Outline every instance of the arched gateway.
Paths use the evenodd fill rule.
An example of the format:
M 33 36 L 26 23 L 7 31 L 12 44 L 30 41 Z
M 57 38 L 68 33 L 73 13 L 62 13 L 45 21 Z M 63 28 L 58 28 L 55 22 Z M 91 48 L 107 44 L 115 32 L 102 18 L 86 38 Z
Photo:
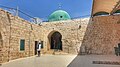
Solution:
M 55 49 L 62 50 L 62 43 L 61 38 L 62 40 L 62 36 L 58 31 L 54 31 L 52 32 L 48 35 L 49 43 L 49 49 Z
M 2 51 L 1 53 L 2 49 L 2 36 L 0 32 L 0 64 L 2 61 Z

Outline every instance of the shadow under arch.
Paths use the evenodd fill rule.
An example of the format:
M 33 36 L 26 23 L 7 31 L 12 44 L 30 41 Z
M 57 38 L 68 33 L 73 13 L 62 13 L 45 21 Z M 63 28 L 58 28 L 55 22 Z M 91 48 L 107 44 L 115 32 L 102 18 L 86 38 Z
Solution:
M 93 18 L 95 16 L 104 16 L 109 15 L 109 13 L 104 11 L 99 11 L 101 12 L 95 12 L 97 13 L 93 14 Z
M 113 15 L 116 14 L 120 14 L 120 9 L 119 9 L 115 11 L 114 10 Z
M 48 45 L 48 50 L 55 49 L 62 50 L 62 36 L 60 32 L 56 31 L 51 31 L 48 36 L 48 43 L 47 47 Z

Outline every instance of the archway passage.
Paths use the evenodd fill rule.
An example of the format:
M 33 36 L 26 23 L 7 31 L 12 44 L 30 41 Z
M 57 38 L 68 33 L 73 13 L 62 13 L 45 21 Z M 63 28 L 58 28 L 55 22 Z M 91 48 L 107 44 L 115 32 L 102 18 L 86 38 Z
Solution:
M 2 36 L 0 32 L 0 63 L 2 63 Z
M 51 40 L 49 41 L 51 41 L 50 45 L 50 49 L 55 49 L 62 50 L 62 43 L 61 38 L 62 40 L 62 35 L 58 32 L 54 32 L 51 36 Z
M 2 45 L 2 36 L 0 32 L 0 45 Z

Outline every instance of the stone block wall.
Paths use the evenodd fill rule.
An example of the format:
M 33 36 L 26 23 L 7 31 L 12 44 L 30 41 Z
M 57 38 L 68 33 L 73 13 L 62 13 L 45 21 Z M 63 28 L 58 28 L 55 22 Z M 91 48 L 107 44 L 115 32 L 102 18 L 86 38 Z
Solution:
M 35 42 L 36 41 L 40 41 L 41 39 L 42 34 L 40 33 L 41 31 L 41 27 L 38 25 L 33 24 L 27 21 L 22 19 L 23 18 L 16 17 L 9 13 L 1 9 L 0 10 L 0 32 L 1 36 L 2 36 L 0 40 L 3 42 L 0 42 L 1 46 L 0 44 L 0 62 L 7 62 L 14 59 L 26 57 L 35 55 L 34 54 Z M 25 49 L 24 51 L 20 51 L 20 39 L 25 39 Z
M 7 62 L 9 57 L 9 54 L 8 56 L 9 52 L 9 37 L 10 33 L 9 35 L 10 29 L 9 25 L 11 24 L 9 24 L 8 15 L 10 13 L 5 12 L 4 10 L 0 10 L 0 31 L 1 39 L 0 37 L 1 41 L 0 48 L 1 46 L 0 51 L 1 49 L 0 54 L 0 63 L 3 62 Z
M 44 35 L 44 39 L 43 37 L 46 46 L 50 46 L 49 42 L 48 37 L 51 32 L 53 32 L 53 33 L 57 31 L 58 32 L 62 35 L 62 44 L 63 52 L 69 53 L 72 54 L 78 54 L 78 53 L 80 49 L 81 44 L 86 30 L 88 22 L 89 22 L 89 18 L 85 18 L 83 19 L 77 19 L 64 21 L 48 22 L 47 22 L 40 25 L 44 28 L 44 33 L 47 33 L 45 34 Z
M 0 10 L 0 36 L 1 34 L 0 41 L 0 63 L 8 62 L 8 61 L 20 58 L 26 57 L 33 56 L 35 52 L 35 41 L 43 41 L 43 46 L 45 47 L 41 50 L 46 53 L 46 52 L 50 50 L 50 45 L 48 37 L 53 33 L 56 31 L 58 31 L 62 36 L 62 44 L 63 52 L 69 53 L 72 54 L 78 54 L 78 53 L 80 49 L 81 44 L 86 30 L 88 22 L 89 22 L 89 18 L 79 19 L 69 20 L 65 21 L 47 22 L 42 23 L 41 25 L 33 24 L 19 17 L 14 16 L 6 11 L 1 9 Z M 20 40 L 23 39 L 25 40 L 25 49 L 24 51 L 20 51 Z
M 120 15 L 113 15 L 111 16 L 99 16 L 93 17 L 89 24 L 88 25 L 83 41 L 82 46 L 86 46 L 86 52 L 89 54 L 103 54 L 101 55 L 106 54 L 104 55 L 109 54 L 107 55 L 111 54 L 115 54 L 114 47 L 117 47 L 118 45 L 119 42 L 120 44 L 120 18 L 119 20 L 120 16 Z
M 35 41 L 40 41 L 41 39 L 42 33 L 41 32 L 42 28 L 40 28 L 40 26 L 33 24 L 29 22 L 18 17 L 12 17 L 14 18 L 10 17 L 11 21 L 11 27 L 10 32 L 11 30 L 10 45 L 10 53 L 11 51 L 10 55 L 10 59 L 15 59 L 25 57 L 33 56 L 34 55 L 35 47 Z M 25 41 L 25 50 L 24 51 L 20 51 L 20 39 L 24 39 Z

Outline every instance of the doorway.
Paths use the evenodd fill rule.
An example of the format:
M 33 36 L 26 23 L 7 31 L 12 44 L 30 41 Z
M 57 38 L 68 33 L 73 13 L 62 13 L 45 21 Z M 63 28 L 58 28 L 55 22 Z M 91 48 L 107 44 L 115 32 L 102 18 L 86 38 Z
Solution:
M 61 38 L 62 40 L 62 36 L 59 32 L 55 32 L 51 35 L 50 42 L 50 49 L 55 49 L 62 50 L 62 43 Z
M 35 41 L 35 46 L 34 50 L 35 50 L 34 54 L 37 55 L 37 47 L 38 41 Z

